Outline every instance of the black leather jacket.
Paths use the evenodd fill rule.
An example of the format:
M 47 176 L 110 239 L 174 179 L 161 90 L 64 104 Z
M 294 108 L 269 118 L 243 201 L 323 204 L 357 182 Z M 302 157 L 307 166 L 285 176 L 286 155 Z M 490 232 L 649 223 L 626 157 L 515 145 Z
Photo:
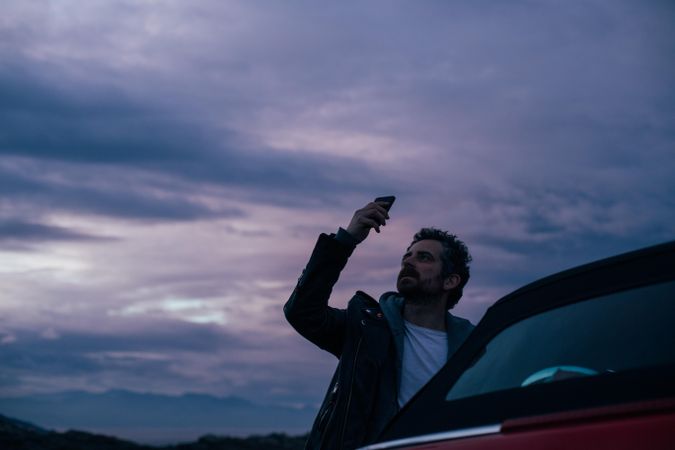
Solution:
M 403 321 L 401 315 L 403 300 L 394 293 L 384 294 L 379 302 L 359 290 L 350 301 L 346 310 L 329 307 L 328 302 L 332 289 L 354 248 L 336 240 L 333 235 L 321 234 L 309 261 L 284 309 L 287 320 L 305 338 L 339 358 L 339 363 L 313 426 L 306 449 L 352 449 L 372 442 L 398 410 L 397 396 L 403 341 Z M 473 327 L 468 321 L 448 314 L 449 357 L 459 347 Z

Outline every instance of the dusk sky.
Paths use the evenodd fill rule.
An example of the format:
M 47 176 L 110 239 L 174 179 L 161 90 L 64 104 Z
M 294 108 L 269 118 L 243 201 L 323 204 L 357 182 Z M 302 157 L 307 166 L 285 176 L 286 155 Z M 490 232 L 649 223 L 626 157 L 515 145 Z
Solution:
M 379 195 L 397 195 L 388 225 L 358 247 L 333 294 L 332 305 L 343 306 L 357 288 L 376 296 L 394 288 L 400 259 L 415 230 L 431 225 L 457 233 L 473 254 L 472 277 L 455 312 L 476 324 L 488 306 L 520 285 L 572 266 L 675 238 L 675 3 L 655 0 L 523 1 L 145 1 L 3 0 L 0 6 L 0 396 L 82 390 L 124 389 L 173 395 L 196 392 L 280 405 L 318 405 L 337 361 L 298 336 L 285 321 L 282 310 L 319 234 L 347 225 L 354 211 Z

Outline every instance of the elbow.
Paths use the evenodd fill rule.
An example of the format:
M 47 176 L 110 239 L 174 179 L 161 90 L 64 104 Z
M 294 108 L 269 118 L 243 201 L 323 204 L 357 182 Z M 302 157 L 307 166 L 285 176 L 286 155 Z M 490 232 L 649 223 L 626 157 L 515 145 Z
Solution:
M 294 325 L 297 319 L 298 314 L 297 313 L 297 309 L 295 303 L 295 291 L 284 305 L 283 308 L 284 315 L 287 321 L 292 325 Z

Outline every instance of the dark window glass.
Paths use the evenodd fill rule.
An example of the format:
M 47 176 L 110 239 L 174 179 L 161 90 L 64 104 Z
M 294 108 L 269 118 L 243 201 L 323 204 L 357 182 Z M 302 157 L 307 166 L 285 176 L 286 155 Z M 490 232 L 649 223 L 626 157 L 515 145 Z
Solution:
M 447 401 L 515 387 L 552 382 L 573 377 L 589 376 L 644 367 L 675 364 L 675 281 L 616 293 L 572 304 L 528 318 L 505 329 L 489 342 L 482 355 L 473 366 L 465 371 L 446 395 Z

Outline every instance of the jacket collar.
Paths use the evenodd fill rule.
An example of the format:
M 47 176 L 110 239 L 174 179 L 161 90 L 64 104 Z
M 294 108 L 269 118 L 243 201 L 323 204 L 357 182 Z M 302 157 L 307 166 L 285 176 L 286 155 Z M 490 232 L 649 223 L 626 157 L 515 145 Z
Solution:
M 404 298 L 396 292 L 386 292 L 379 298 L 379 303 L 394 338 L 396 350 L 400 362 L 403 351 L 403 344 L 405 329 L 403 315 Z M 446 332 L 448 336 L 448 358 L 452 355 L 459 345 L 466 337 L 472 326 L 468 321 L 454 316 L 448 311 L 446 314 Z

